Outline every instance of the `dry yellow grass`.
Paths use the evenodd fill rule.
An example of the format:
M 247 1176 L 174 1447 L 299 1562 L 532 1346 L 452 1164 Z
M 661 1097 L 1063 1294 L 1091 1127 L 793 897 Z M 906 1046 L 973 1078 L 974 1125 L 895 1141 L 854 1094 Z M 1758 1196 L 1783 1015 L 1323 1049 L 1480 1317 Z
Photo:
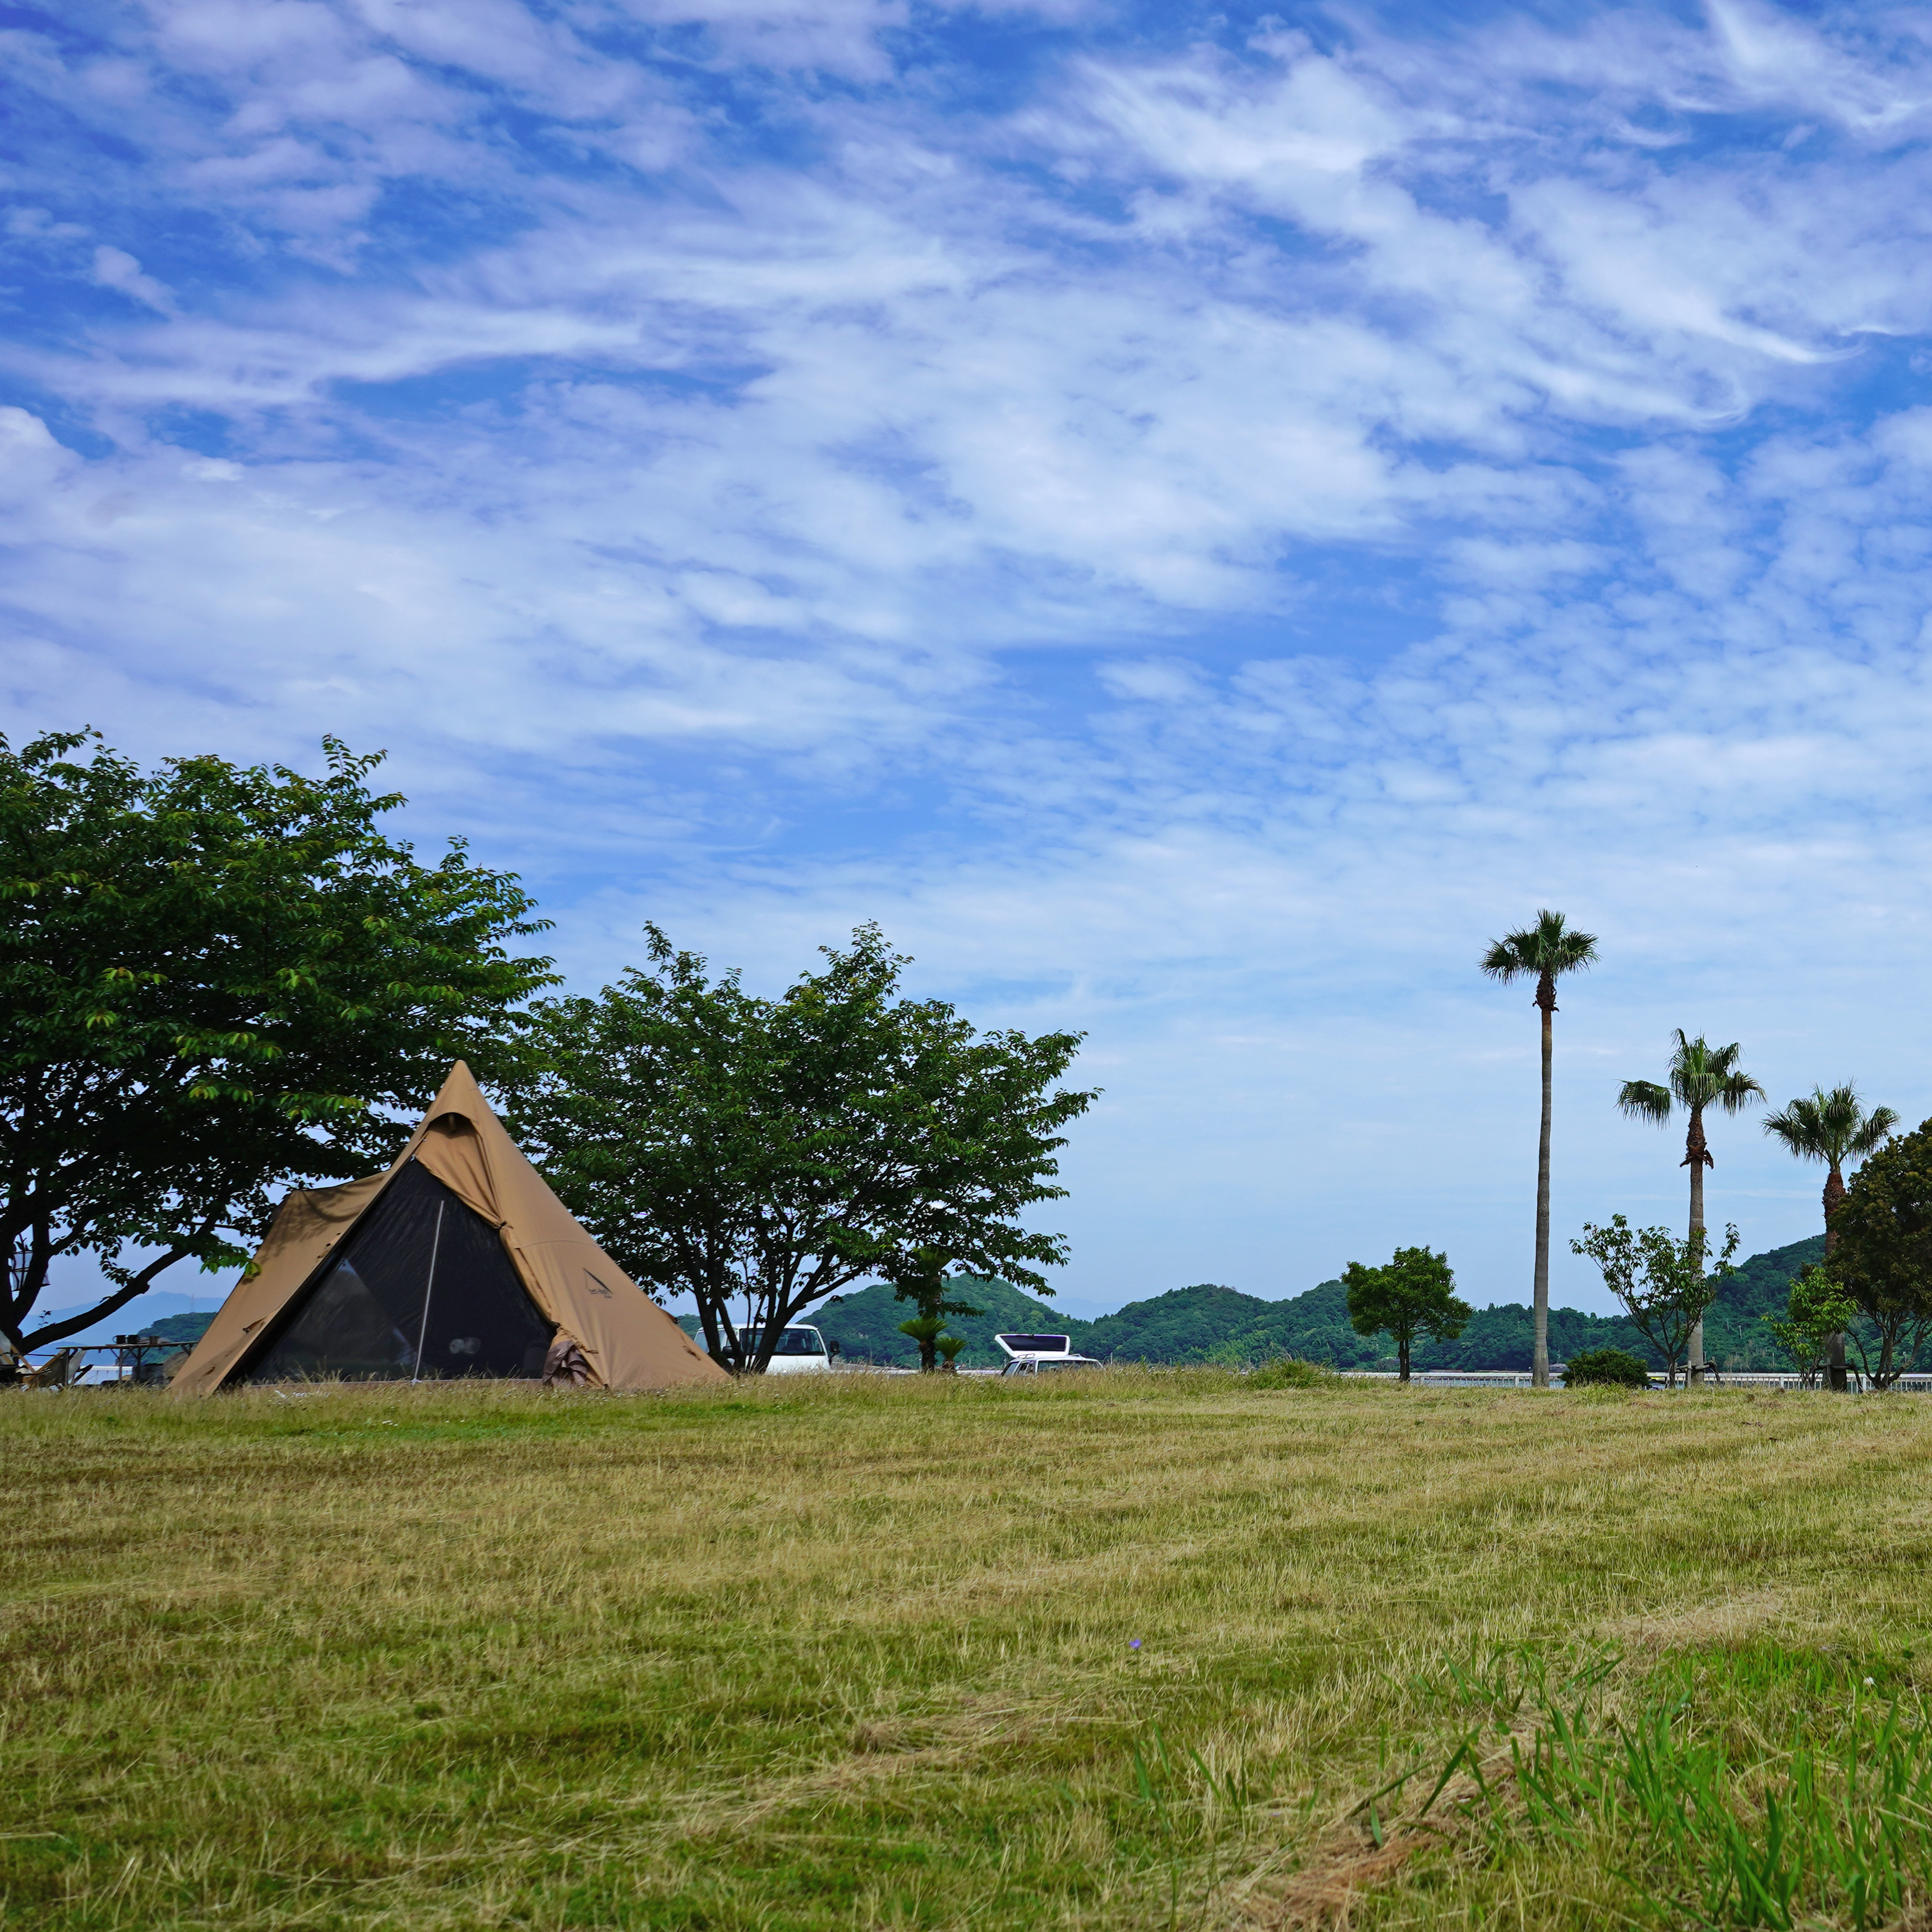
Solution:
M 1834 1658 L 1909 1688 L 1926 1651 L 1932 1402 L 1346 1388 L 1260 1392 L 1218 1372 L 1112 1372 L 1032 1384 L 847 1376 L 629 1400 L 494 1388 L 246 1394 L 188 1405 L 130 1392 L 0 1396 L 5 1475 L 4 1923 L 39 1927 L 1250 1927 L 1351 1915 L 1355 1923 L 1588 1924 L 1622 1912 L 1598 1849 L 1546 1846 L 1503 1858 L 1452 1820 L 1457 1784 L 1420 1828 L 1355 1809 L 1395 1767 L 1436 1763 L 1468 1725 L 1472 1681 L 1598 1657 L 1612 1705 L 1678 1672 L 1718 1726 L 1749 1725 L 1765 1675 L 1725 1678 L 1727 1656 Z

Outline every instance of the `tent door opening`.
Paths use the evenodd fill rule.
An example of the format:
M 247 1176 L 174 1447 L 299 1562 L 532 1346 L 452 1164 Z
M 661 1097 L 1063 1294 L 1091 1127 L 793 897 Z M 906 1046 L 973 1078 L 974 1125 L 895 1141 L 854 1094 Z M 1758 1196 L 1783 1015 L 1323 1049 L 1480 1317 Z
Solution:
M 230 1380 L 261 1382 L 313 1379 L 422 1381 L 466 1377 L 540 1377 L 553 1331 L 530 1300 L 496 1230 L 416 1161 L 406 1165 Z

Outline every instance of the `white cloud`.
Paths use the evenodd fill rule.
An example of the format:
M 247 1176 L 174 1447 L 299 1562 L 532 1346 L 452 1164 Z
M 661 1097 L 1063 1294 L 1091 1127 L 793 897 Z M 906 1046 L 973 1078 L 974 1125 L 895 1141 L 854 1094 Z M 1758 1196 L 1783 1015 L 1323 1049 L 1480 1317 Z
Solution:
M 172 314 L 176 307 L 172 292 L 152 277 L 142 272 L 138 260 L 121 249 L 105 245 L 97 248 L 94 254 L 92 278 L 98 285 L 112 290 L 164 314 Z
M 169 0 L 84 55 L 15 35 L 15 83 L 141 154 L 77 138 L 20 172 L 8 230 L 37 292 L 0 364 L 23 406 L 0 408 L 8 728 L 90 719 L 132 748 L 300 754 L 325 730 L 394 746 L 425 826 L 454 820 L 556 886 L 573 969 L 609 970 L 642 915 L 771 978 L 874 913 L 980 1010 L 1090 1024 L 1107 1106 L 1078 1145 L 1083 1282 L 1150 1290 L 1210 1273 L 1283 1292 L 1378 1242 L 1448 1238 L 1480 1293 L 1521 1287 L 1522 1174 L 1532 1031 L 1468 964 L 1495 928 L 1554 900 L 1606 934 L 1604 972 L 1565 1004 L 1563 1214 L 1675 1190 L 1674 1172 L 1598 1105 L 1678 1022 L 1743 1037 L 1782 1084 L 1864 1071 L 1910 1112 L 1932 1074 L 1888 1016 L 1911 1005 L 1928 787 L 1928 412 L 1893 340 L 1928 330 L 1923 49 L 1887 27 L 1724 5 L 1702 29 L 1642 8 L 1588 13 L 1565 34 L 1509 17 L 1430 39 L 1375 28 L 1038 45 L 1028 78 L 988 76 L 892 3 L 434 7 L 393 0 Z M 1740 1132 L 1718 1157 L 1764 1198 L 1765 1239 L 1803 1232 L 1814 1190 Z

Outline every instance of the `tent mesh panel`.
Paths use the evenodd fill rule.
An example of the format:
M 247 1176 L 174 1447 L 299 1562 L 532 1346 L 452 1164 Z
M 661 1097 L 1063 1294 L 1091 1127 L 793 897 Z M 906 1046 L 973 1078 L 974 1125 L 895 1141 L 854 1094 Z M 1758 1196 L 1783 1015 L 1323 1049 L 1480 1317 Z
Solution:
M 355 1381 L 463 1377 L 533 1377 L 541 1375 L 552 1330 L 530 1300 L 496 1231 L 413 1160 L 397 1175 L 342 1246 L 293 1302 L 236 1379 L 264 1382 L 323 1378 Z

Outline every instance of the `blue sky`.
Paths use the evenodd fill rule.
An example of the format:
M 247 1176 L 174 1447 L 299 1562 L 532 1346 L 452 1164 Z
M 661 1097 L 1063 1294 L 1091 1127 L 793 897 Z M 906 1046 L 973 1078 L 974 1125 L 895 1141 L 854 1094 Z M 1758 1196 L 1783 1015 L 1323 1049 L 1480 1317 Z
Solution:
M 1411 1241 L 1445 1247 L 1476 1300 L 1527 1298 L 1535 1132 L 1534 1012 L 1474 971 L 1484 942 L 1550 904 L 1601 935 L 1604 958 L 1559 1016 L 1556 1220 L 1682 1218 L 1681 1148 L 1614 1113 L 1618 1082 L 1660 1073 L 1670 1027 L 1736 1040 L 1776 1099 L 1851 1076 L 1915 1122 L 1932 1110 L 1924 1007 L 1932 592 L 1932 34 L 1922 9 L 1702 7 L 932 7 L 900 0 L 77 0 L 1 8 L 0 723 L 11 735 L 86 722 L 145 758 L 201 749 L 314 764 L 324 732 L 388 752 L 419 837 L 460 832 L 538 890 L 572 981 L 590 987 L 636 956 L 641 921 L 775 988 L 822 943 L 877 917 L 935 991 L 987 1022 L 1086 1029 L 1085 1076 L 1107 1090 L 1067 1154 L 1068 1303 L 1090 1310 L 1202 1279 L 1278 1297 Z M 1814 1230 L 1820 1185 L 1746 1120 L 1717 1129 L 1711 1207 L 1760 1249 Z M 1558 1298 L 1602 1305 L 1559 1238 Z

